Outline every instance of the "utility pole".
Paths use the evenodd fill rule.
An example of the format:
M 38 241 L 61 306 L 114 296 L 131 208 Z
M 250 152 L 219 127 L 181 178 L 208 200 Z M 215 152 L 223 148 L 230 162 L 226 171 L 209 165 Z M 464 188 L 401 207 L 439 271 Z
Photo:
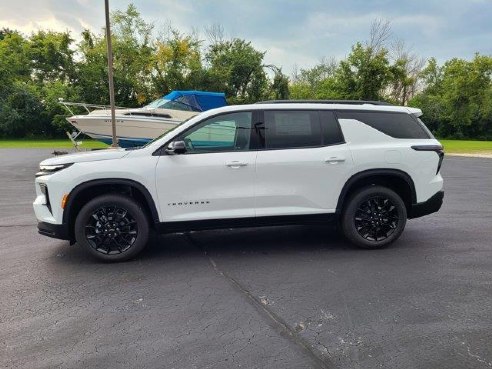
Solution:
M 108 70 L 109 85 L 110 103 L 111 112 L 112 134 L 112 143 L 111 147 L 115 148 L 118 147 L 118 143 L 116 133 L 115 110 L 114 88 L 113 75 L 113 58 L 111 36 L 110 24 L 109 9 L 109 0 L 105 0 L 105 7 L 106 29 L 107 48 Z

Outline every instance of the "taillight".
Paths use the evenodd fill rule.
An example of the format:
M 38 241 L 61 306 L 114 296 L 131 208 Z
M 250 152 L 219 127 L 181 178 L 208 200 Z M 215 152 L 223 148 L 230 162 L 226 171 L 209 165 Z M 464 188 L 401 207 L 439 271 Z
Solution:
M 442 163 L 444 158 L 444 151 L 442 145 L 413 145 L 415 146 L 411 146 L 411 148 L 417 151 L 432 151 L 436 152 L 439 158 L 438 163 L 436 174 L 438 174 L 441 168 Z
M 437 152 L 439 156 L 439 160 L 437 169 L 436 174 L 438 174 L 441 168 L 442 163 L 444 158 L 445 152 L 444 154 L 444 150 L 441 149 L 441 150 Z

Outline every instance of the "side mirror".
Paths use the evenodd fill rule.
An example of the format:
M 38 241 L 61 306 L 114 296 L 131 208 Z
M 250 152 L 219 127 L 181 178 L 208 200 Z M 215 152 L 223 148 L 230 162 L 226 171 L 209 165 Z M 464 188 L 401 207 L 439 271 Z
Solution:
M 186 146 L 184 141 L 172 141 L 168 146 L 165 151 L 166 151 L 166 153 L 170 155 L 179 154 L 184 154 L 186 151 Z

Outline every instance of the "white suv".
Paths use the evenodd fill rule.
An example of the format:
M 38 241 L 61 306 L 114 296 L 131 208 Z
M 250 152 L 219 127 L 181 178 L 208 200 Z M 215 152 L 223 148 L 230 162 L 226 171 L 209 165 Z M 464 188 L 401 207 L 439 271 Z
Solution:
M 47 159 L 40 164 L 40 171 L 36 176 L 36 198 L 34 205 L 40 234 L 76 242 L 94 255 L 105 260 L 124 260 L 133 257 L 145 247 L 150 231 L 168 232 L 233 227 L 250 227 L 287 224 L 326 224 L 330 221 L 336 221 L 347 238 L 356 245 L 366 248 L 380 248 L 394 242 L 401 234 L 408 219 L 439 211 L 443 197 L 443 180 L 439 172 L 443 157 L 442 147 L 418 117 L 423 113 L 419 109 L 400 107 L 374 102 L 348 101 L 273 101 L 254 105 L 232 106 L 211 110 L 194 117 L 141 148 L 135 149 L 111 149 L 74 154 Z

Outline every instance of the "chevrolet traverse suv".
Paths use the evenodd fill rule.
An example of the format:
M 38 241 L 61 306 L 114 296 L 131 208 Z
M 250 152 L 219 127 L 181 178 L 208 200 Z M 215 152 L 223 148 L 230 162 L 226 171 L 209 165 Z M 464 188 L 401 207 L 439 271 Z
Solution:
M 415 108 L 392 106 L 383 103 L 358 101 L 272 101 L 253 105 L 230 106 L 208 111 L 192 118 L 143 147 L 135 149 L 109 149 L 54 157 L 41 162 L 35 182 L 37 196 L 33 204 L 40 234 L 75 242 L 100 259 L 112 261 L 126 260 L 138 254 L 146 246 L 150 231 L 169 232 L 220 228 L 296 224 L 326 224 L 331 221 L 337 222 L 346 238 L 359 247 L 374 249 L 387 246 L 400 236 L 408 220 L 438 211 L 443 201 L 443 181 L 440 171 L 444 153 L 441 145 L 432 135 L 419 118 L 423 112 Z

